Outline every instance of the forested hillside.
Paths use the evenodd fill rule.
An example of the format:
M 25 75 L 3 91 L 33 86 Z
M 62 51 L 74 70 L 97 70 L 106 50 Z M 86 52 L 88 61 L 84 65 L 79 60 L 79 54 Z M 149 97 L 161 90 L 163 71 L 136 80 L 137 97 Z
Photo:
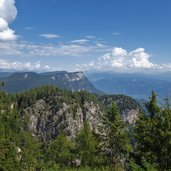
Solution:
M 148 111 L 148 115 L 144 114 L 142 109 L 136 101 L 129 97 L 121 95 L 117 96 L 100 96 L 91 94 L 85 91 L 77 92 L 72 92 L 64 90 L 51 86 L 46 86 L 37 88 L 21 93 L 13 95 L 0 91 L 0 170 L 5 171 L 31 171 L 84 170 L 108 170 L 121 171 L 126 170 L 138 171 L 145 170 L 151 171 L 159 170 L 163 171 L 171 169 L 171 111 L 168 98 L 161 108 L 157 105 L 157 96 L 153 91 L 149 102 L 145 103 Z
M 57 86 L 63 89 L 73 91 L 78 91 L 85 90 L 89 92 L 94 93 L 101 94 L 101 92 L 96 89 L 89 81 L 84 75 L 83 72 L 72 72 L 60 71 L 57 71 L 53 72 L 40 73 L 32 72 L 22 72 L 6 73 L 0 72 L 0 81 L 6 82 L 4 86 L 0 88 L 2 90 L 12 93 L 20 92 L 28 90 L 32 88 L 34 88 L 47 85 L 52 85 Z

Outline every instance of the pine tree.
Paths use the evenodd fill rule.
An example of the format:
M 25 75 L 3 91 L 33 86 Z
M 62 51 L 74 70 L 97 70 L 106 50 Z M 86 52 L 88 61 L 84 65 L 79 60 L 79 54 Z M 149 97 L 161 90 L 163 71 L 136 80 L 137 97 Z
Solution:
M 0 92 L 0 164 L 1 170 L 5 170 L 14 171 L 19 169 L 19 162 L 17 159 L 17 151 L 18 143 L 17 145 L 18 135 L 20 131 L 20 125 L 18 111 L 14 108 L 12 108 L 11 103 L 12 105 L 12 101 L 10 96 L 3 92 Z
M 149 102 L 148 101 L 145 105 L 151 117 L 152 118 L 161 111 L 160 110 L 160 109 L 157 104 L 157 94 L 153 91 L 152 90 L 151 96 Z
M 78 134 L 76 138 L 76 148 L 79 155 L 78 157 L 81 159 L 81 164 L 84 166 L 94 166 L 97 161 L 97 146 L 98 144 L 95 136 L 91 130 L 88 123 L 85 120 L 83 127 L 79 133 Z
M 157 146 L 156 151 L 153 151 L 156 153 L 158 165 L 159 165 L 159 170 L 163 171 L 170 170 L 171 168 L 171 109 L 170 105 L 169 100 L 167 97 L 165 100 L 165 103 L 159 115 L 157 115 L 156 120 L 157 124 L 155 125 L 156 133 L 155 146 Z
M 20 167 L 24 170 L 36 170 L 34 169 L 39 168 L 40 156 L 40 144 L 38 142 L 37 138 L 31 135 L 31 133 L 26 131 L 22 131 L 24 132 L 21 132 L 19 140 L 19 151 Z
M 34 147 L 38 145 L 37 144 L 34 137 L 30 134 L 32 133 L 27 133 L 27 131 L 23 130 L 23 121 L 19 111 L 15 105 L 14 101 L 13 96 L 7 94 L 3 92 L 0 92 L 0 145 L 0 164 L 1 170 L 15 171 L 19 171 L 23 169 L 27 170 L 34 169 L 36 168 L 37 160 L 37 156 L 39 153 L 39 149 Z
M 124 170 L 124 169 L 126 166 L 127 160 L 129 156 L 129 153 L 131 149 L 130 140 L 129 136 L 128 131 L 124 122 L 122 119 L 118 109 L 116 103 L 113 103 L 111 108 L 108 112 L 106 116 L 104 118 L 105 132 L 102 136 L 102 151 L 104 155 L 106 155 L 109 166 L 115 170 Z
M 57 139 L 52 141 L 48 150 L 48 159 L 46 160 L 51 161 L 55 164 L 60 165 L 58 166 L 63 167 L 69 166 L 71 165 L 72 157 L 72 151 L 74 147 L 74 144 L 62 133 L 59 135 L 58 135 Z
M 135 138 L 137 142 L 136 149 L 139 155 L 141 165 L 143 165 L 143 161 L 147 162 L 153 166 L 158 170 L 163 171 L 171 169 L 171 116 L 171 111 L 168 99 L 167 100 L 163 108 L 159 108 L 157 104 L 157 100 L 154 98 L 154 94 L 153 92 L 151 98 L 148 104 L 152 104 L 147 106 L 150 108 L 147 108 L 150 114 L 150 116 L 142 115 L 138 122 L 136 123 L 135 132 Z

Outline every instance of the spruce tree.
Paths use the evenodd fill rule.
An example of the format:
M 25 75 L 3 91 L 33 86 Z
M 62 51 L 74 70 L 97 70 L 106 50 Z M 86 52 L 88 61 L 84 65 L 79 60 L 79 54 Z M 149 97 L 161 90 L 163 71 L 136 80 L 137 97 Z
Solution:
M 50 144 L 48 151 L 48 156 L 46 157 L 48 157 L 47 161 L 52 162 L 54 164 L 56 164 L 60 166 L 61 167 L 63 167 L 70 166 L 72 161 L 72 151 L 74 147 L 74 144 L 62 133 L 55 139 L 57 140 L 53 140 Z
M 164 106 L 160 108 L 157 104 L 156 95 L 155 97 L 153 92 L 150 101 L 146 104 L 148 104 L 148 108 L 147 108 L 150 114 L 150 116 L 146 115 L 142 115 L 138 121 L 137 121 L 135 129 L 135 138 L 137 143 L 136 145 L 136 149 L 138 156 L 139 154 L 140 161 L 137 161 L 143 166 L 144 161 L 155 167 L 157 170 L 164 171 L 171 169 L 171 116 L 171 111 L 169 103 L 167 98 Z
M 96 164 L 97 160 L 97 146 L 98 144 L 95 136 L 91 130 L 87 121 L 85 121 L 83 127 L 79 133 L 78 134 L 75 141 L 76 141 L 76 150 L 79 155 L 78 157 L 82 160 L 81 161 L 82 166 L 94 166 Z
M 105 131 L 103 135 L 101 136 L 102 138 L 102 151 L 104 155 L 106 155 L 109 166 L 115 170 L 122 170 L 126 169 L 127 161 L 129 157 L 129 152 L 131 151 L 130 138 L 125 124 L 121 117 L 121 115 L 116 104 L 117 103 L 113 103 L 111 109 L 109 110 L 104 118 Z
M 18 112 L 15 108 L 11 107 L 14 105 L 12 105 L 13 103 L 10 95 L 8 95 L 4 92 L 0 92 L 0 166 L 1 170 L 5 170 L 14 171 L 19 169 L 19 162 L 17 159 L 17 151 L 18 145 L 17 140 L 18 142 L 18 136 L 20 132 L 20 124 Z
M 151 93 L 151 97 L 149 99 L 149 103 L 148 101 L 145 105 L 149 113 L 151 118 L 152 118 L 157 114 L 160 112 L 160 108 L 158 107 L 157 100 L 157 95 L 153 90 Z

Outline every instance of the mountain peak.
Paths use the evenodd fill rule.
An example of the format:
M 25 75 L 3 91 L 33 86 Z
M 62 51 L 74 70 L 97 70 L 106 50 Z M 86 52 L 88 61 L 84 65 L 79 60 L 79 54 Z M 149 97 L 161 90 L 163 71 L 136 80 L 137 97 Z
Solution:
M 78 91 L 83 90 L 94 93 L 100 93 L 89 81 L 84 75 L 84 73 L 80 71 L 78 72 L 57 71 L 56 71 L 54 72 L 39 73 L 33 72 L 21 72 L 13 73 L 12 75 L 2 78 L 1 77 L 1 81 L 5 82 L 5 86 L 2 88 L 1 89 L 5 90 L 5 91 L 13 93 L 27 90 L 33 88 L 45 85 L 53 85 L 63 89 L 65 89 L 73 91 Z

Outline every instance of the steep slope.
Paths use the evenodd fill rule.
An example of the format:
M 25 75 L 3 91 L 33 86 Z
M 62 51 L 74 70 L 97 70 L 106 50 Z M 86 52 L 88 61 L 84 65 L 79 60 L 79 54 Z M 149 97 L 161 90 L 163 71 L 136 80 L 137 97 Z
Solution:
M 39 74 L 34 72 L 25 72 L 15 73 L 9 76 L 1 78 L 2 79 L 0 80 L 5 82 L 5 86 L 0 89 L 5 91 L 13 93 L 18 92 L 24 91 L 29 89 L 45 85 L 54 85 L 60 87 L 60 88 L 69 90 L 74 91 L 86 90 L 86 91 L 94 93 L 100 93 L 88 80 L 84 75 L 82 72 L 75 72 L 71 73 L 64 71 L 60 71 L 62 72 L 55 72 L 43 73 Z
M 45 87 L 37 88 L 17 95 L 18 106 L 22 109 L 22 116 L 27 116 L 27 129 L 32 132 L 33 136 L 38 136 L 40 140 L 49 140 L 55 138 L 61 131 L 65 133 L 68 137 L 73 138 L 79 132 L 82 127 L 84 122 L 87 121 L 94 132 L 99 132 L 103 126 L 102 118 L 106 110 L 112 103 L 114 101 L 118 104 L 121 114 L 124 120 L 132 125 L 137 118 L 141 108 L 137 102 L 133 99 L 129 97 L 125 96 L 102 96 L 94 95 L 84 91 L 78 92 L 72 92 L 63 90 L 50 86 Z

